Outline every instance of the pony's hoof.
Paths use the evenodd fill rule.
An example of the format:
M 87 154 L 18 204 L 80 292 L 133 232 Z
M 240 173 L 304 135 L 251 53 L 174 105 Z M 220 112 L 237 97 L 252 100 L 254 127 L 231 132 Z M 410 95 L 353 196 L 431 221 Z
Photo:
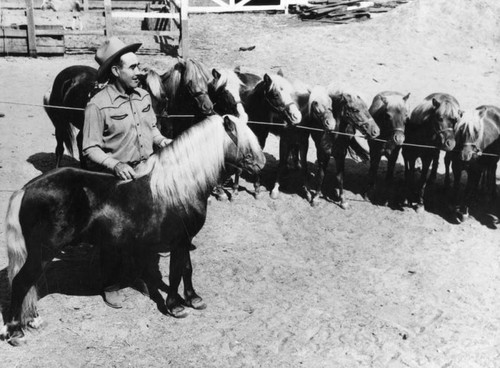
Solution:
M 278 199 L 279 195 L 279 190 L 275 188 L 275 190 L 274 188 L 271 192 L 271 198 L 274 200 Z
M 343 209 L 346 210 L 350 208 L 350 206 L 348 202 L 340 202 L 339 206 Z
M 170 315 L 175 318 L 179 318 L 179 319 L 187 317 L 188 314 L 183 306 L 176 306 L 171 309 L 168 309 L 167 312 Z
M 206 309 L 207 306 L 206 303 L 204 303 L 202 298 L 200 297 L 196 297 L 189 301 L 188 305 L 192 308 L 197 310 L 201 310 Z
M 466 222 L 469 217 L 469 214 L 467 213 L 463 213 L 459 211 L 458 211 L 456 215 L 457 221 L 460 223 Z
M 9 336 L 8 327 L 6 324 L 5 325 L 4 324 L 0 330 L 0 340 L 7 340 Z
M 38 330 L 43 328 L 47 326 L 47 323 L 40 317 L 35 317 L 35 318 L 27 323 L 27 325 L 29 328 Z
M 418 204 L 415 209 L 416 213 L 420 214 L 424 212 L 425 210 L 424 205 L 422 204 Z
M 219 193 L 215 194 L 216 199 L 221 202 L 225 202 L 228 201 L 228 197 L 226 193 Z
M 17 331 L 13 334 L 14 335 L 7 340 L 7 341 L 10 345 L 14 346 L 18 346 L 26 343 L 27 342 L 24 334 L 22 331 Z

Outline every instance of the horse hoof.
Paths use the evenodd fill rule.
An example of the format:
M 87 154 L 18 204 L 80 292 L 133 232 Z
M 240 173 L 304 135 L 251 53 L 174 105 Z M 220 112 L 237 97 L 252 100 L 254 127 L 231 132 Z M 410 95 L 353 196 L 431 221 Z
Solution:
M 274 200 L 278 199 L 279 195 L 279 190 L 277 189 L 273 189 L 271 193 L 271 198 Z
M 0 340 L 4 340 L 8 339 L 9 336 L 8 327 L 5 323 L 0 330 Z
M 222 194 L 217 194 L 215 195 L 217 200 L 221 202 L 224 202 L 228 200 L 228 197 L 226 193 L 220 193 Z
M 206 309 L 207 305 L 203 301 L 201 297 L 195 297 L 197 298 L 193 298 L 189 303 L 189 306 L 194 309 L 199 310 L 201 310 Z
M 41 317 L 35 317 L 35 318 L 27 323 L 27 325 L 29 328 L 38 330 L 43 328 L 48 325 L 47 324 Z
M 464 213 L 458 212 L 457 215 L 457 219 L 459 223 L 463 223 L 463 222 L 467 221 L 468 217 L 469 219 L 469 215 L 468 213 Z
M 415 209 L 416 213 L 420 214 L 424 212 L 424 205 L 422 204 L 417 204 L 416 208 Z
M 177 318 L 179 319 L 187 317 L 188 314 L 183 306 L 177 306 L 171 309 L 168 309 L 168 314 L 175 318 Z
M 349 209 L 350 206 L 349 203 L 345 202 L 341 202 L 340 205 L 341 208 L 345 210 Z

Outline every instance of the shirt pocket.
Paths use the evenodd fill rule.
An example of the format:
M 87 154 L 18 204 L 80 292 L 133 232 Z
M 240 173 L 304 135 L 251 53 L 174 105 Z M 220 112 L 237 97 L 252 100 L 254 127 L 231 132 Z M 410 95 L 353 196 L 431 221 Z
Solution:
M 129 115 L 125 113 L 125 114 L 114 115 L 110 115 L 110 118 L 113 120 L 118 120 L 116 121 L 123 120 Z

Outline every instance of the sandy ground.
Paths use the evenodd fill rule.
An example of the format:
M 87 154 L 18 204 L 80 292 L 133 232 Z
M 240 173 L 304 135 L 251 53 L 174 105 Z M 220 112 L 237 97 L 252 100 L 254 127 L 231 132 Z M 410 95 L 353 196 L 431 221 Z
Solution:
M 131 288 L 124 289 L 124 309 L 109 309 L 91 289 L 93 258 L 56 263 L 40 282 L 48 285 L 38 307 L 47 324 L 43 330 L 27 332 L 27 343 L 16 348 L 0 343 L 0 366 L 37 367 L 400 367 L 452 367 L 475 368 L 498 367 L 500 356 L 500 232 L 489 227 L 484 217 L 486 211 L 500 211 L 499 204 L 480 197 L 468 222 L 457 225 L 449 215 L 441 175 L 429 192 L 426 211 L 418 214 L 411 208 L 398 210 L 364 201 L 360 194 L 366 184 L 368 164 L 348 161 L 345 188 L 352 208 L 345 210 L 324 199 L 315 209 L 295 193 L 293 184 L 277 201 L 268 197 L 258 202 L 244 189 L 234 202 L 211 202 L 206 225 L 194 240 L 197 249 L 192 252 L 195 288 L 208 304 L 207 310 L 191 311 L 187 318 L 178 320 L 162 315 L 151 300 Z M 243 67 L 262 72 L 282 69 L 285 75 L 311 84 L 335 82 L 364 96 L 368 104 L 376 93 L 387 89 L 410 93 L 413 106 L 431 92 L 448 92 L 456 96 L 465 110 L 483 104 L 500 104 L 499 22 L 500 3 L 489 1 L 417 0 L 367 22 L 338 26 L 315 22 L 303 23 L 293 15 L 246 14 L 191 16 L 191 55 L 214 67 Z M 55 141 L 53 128 L 42 107 L 1 103 L 0 168 L 0 213 L 5 213 L 11 192 L 42 172 L 53 168 Z M 67 57 L 30 59 L 8 57 L 0 59 L 0 100 L 37 105 L 59 71 L 72 64 L 96 65 L 91 54 Z M 265 149 L 268 159 L 264 177 L 276 167 L 277 139 L 271 136 Z M 160 70 L 165 62 L 162 56 L 141 56 L 143 62 Z M 0 269 L 7 263 L 4 244 L 1 240 Z M 310 170 L 316 170 L 314 149 L 309 154 Z M 169 257 L 160 260 L 166 281 Z M 404 179 L 401 165 L 396 170 L 397 181 Z M 257 46 L 250 52 L 238 52 L 239 47 Z M 332 178 L 327 180 L 326 194 L 331 193 Z M 244 181 L 242 187 L 251 192 L 252 185 Z M 75 163 L 67 156 L 66 164 Z

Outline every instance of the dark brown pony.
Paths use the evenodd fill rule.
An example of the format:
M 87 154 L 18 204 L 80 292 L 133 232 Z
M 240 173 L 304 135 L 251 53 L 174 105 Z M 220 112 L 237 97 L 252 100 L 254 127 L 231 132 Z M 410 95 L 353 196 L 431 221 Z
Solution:
M 288 80 L 283 77 L 282 73 L 276 74 L 265 74 L 262 80 L 257 83 L 254 88 L 243 96 L 243 104 L 248 115 L 249 119 L 249 124 L 252 130 L 258 138 L 261 148 L 264 148 L 269 133 L 279 136 L 287 129 L 292 126 L 299 124 L 302 120 L 302 115 L 299 108 L 299 98 L 294 87 Z M 281 170 L 281 165 L 272 183 L 271 196 L 274 199 L 278 197 L 279 189 L 276 183 L 279 183 Z M 280 144 L 279 155 L 280 165 L 287 160 L 288 156 L 284 157 L 287 151 L 280 139 Z M 255 177 L 255 193 L 257 199 L 261 196 L 260 177 Z
M 358 143 L 356 138 L 353 137 L 356 131 L 358 131 L 368 138 L 375 138 L 379 135 L 380 131 L 378 127 L 369 113 L 367 104 L 357 95 L 349 93 L 330 87 L 328 93 L 332 103 L 331 108 L 337 125 L 333 131 L 323 132 L 312 132 L 311 135 L 315 143 L 317 151 L 318 165 L 317 183 L 315 192 L 319 194 L 322 187 L 324 178 L 329 162 L 331 156 L 335 157 L 336 169 L 336 187 L 335 200 L 339 202 L 340 207 L 345 209 L 348 208 L 348 204 L 343 195 L 343 185 L 345 166 L 345 158 L 348 152 L 352 157 L 367 160 L 369 159 L 369 152 Z
M 500 155 L 500 108 L 493 106 L 480 106 L 475 110 L 470 112 L 466 112 L 462 117 L 461 123 L 456 127 L 456 148 L 452 156 L 452 168 L 454 177 L 453 190 L 453 199 L 455 204 L 461 203 L 457 211 L 457 217 L 460 222 L 464 221 L 468 217 L 470 204 L 477 193 L 480 180 L 482 173 L 494 172 L 495 174 Z M 496 197 L 496 180 L 495 175 L 487 175 L 486 180 L 490 181 L 485 184 L 489 192 L 485 194 L 495 201 Z M 464 169 L 467 173 L 467 182 L 463 200 L 459 201 L 459 190 L 462 172 Z
M 402 145 L 405 140 L 405 127 L 409 119 L 410 110 L 408 104 L 408 99 L 411 94 L 403 95 L 402 93 L 391 91 L 386 91 L 380 93 L 375 96 L 369 109 L 370 113 L 379 127 L 380 131 L 379 138 L 368 140 L 370 151 L 370 165 L 369 174 L 368 193 L 373 191 L 376 183 L 377 173 L 381 158 L 384 156 L 388 158 L 386 178 L 386 185 L 392 182 L 395 165 Z
M 208 86 L 212 78 L 211 74 L 205 65 L 198 61 L 190 58 L 185 59 L 178 58 L 177 62 L 168 70 L 160 76 L 162 87 L 162 93 L 166 93 L 167 110 L 170 117 L 166 119 L 162 119 L 162 133 L 170 138 L 175 138 L 185 130 L 194 124 L 215 113 L 213 108 L 213 104 L 209 96 L 208 90 Z M 153 94 L 157 96 L 159 91 L 154 89 Z
M 192 127 L 180 136 L 171 144 L 155 153 L 137 169 L 139 177 L 132 181 L 120 181 L 111 175 L 70 168 L 56 169 L 33 180 L 11 196 L 6 222 L 7 228 L 6 232 L 9 263 L 8 273 L 12 288 L 10 314 L 1 335 L 15 345 L 23 334 L 22 330 L 36 314 L 36 293 L 35 284 L 46 266 L 65 246 L 79 242 L 93 244 L 101 253 L 110 257 L 121 254 L 129 256 L 122 259 L 152 258 L 159 252 L 170 251 L 169 291 L 166 301 L 166 311 L 174 317 L 185 317 L 183 304 L 201 310 L 205 305 L 194 289 L 192 281 L 192 266 L 189 251 L 191 240 L 201 229 L 205 221 L 209 193 L 218 180 L 225 164 L 235 166 L 254 174 L 259 172 L 265 164 L 265 157 L 254 135 L 247 125 L 235 119 L 216 115 L 208 118 Z M 145 268 L 142 277 L 148 281 L 155 269 Z M 177 294 L 181 279 L 184 286 L 184 300 Z M 120 272 L 130 277 L 136 267 L 125 268 Z
M 439 162 L 440 150 L 451 151 L 455 146 L 455 137 L 454 130 L 462 114 L 457 99 L 447 93 L 435 93 L 426 97 L 412 112 L 405 131 L 406 140 L 402 150 L 405 163 L 405 175 L 407 195 L 407 200 L 411 203 L 416 202 L 417 211 L 423 210 L 423 202 L 426 185 L 435 181 Z M 415 167 L 417 158 L 421 158 L 422 170 L 418 184 L 415 189 Z M 429 176 L 429 170 L 432 163 L 432 168 Z

